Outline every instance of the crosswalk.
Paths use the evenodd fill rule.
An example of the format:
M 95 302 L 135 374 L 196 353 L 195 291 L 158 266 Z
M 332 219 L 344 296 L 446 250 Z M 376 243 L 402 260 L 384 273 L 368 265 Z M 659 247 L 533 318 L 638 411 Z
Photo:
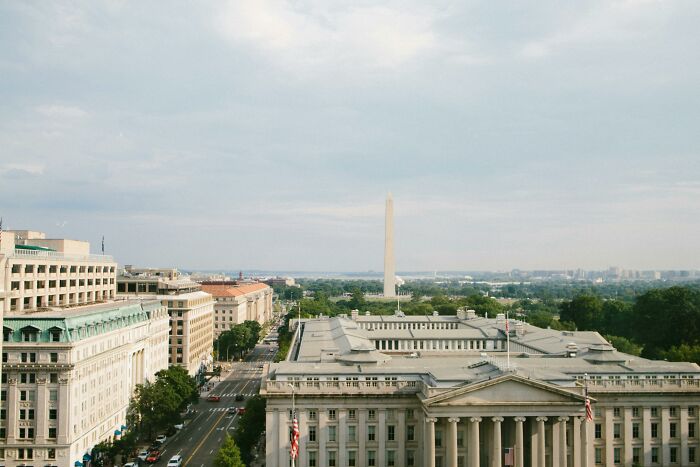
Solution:
M 212 412 L 224 412 L 229 410 L 229 407 L 214 407 L 216 408 L 211 408 L 207 411 Z
M 245 397 L 251 397 L 258 394 L 257 392 L 242 393 L 232 392 L 228 392 L 230 393 L 217 394 L 215 395 L 219 395 L 221 397 L 235 397 L 236 395 L 241 394 Z

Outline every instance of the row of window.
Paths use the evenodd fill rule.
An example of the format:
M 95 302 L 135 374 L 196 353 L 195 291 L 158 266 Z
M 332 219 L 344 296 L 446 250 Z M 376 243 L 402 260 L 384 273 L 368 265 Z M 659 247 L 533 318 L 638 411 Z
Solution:
M 672 406 L 668 408 L 668 414 L 670 418 L 674 418 L 679 417 L 680 411 L 680 407 Z M 632 418 L 640 418 L 642 414 L 642 407 L 632 407 Z M 659 417 L 661 407 L 655 406 L 649 408 L 651 417 Z M 623 409 L 620 407 L 613 407 L 613 417 L 620 418 L 623 414 Z M 691 406 L 687 407 L 687 415 L 691 417 L 696 415 L 697 411 L 696 406 Z M 600 406 L 596 406 L 594 410 L 596 418 L 602 416 L 603 410 Z
M 326 409 L 325 413 L 330 421 L 337 420 L 337 409 Z M 357 409 L 352 408 L 347 410 L 347 416 L 348 420 L 357 420 L 358 413 Z M 371 421 L 377 419 L 377 409 L 367 409 L 367 419 Z M 308 419 L 310 421 L 314 421 L 318 419 L 318 411 L 314 409 L 307 411 Z M 396 413 L 396 409 L 385 409 L 386 416 L 387 420 L 391 420 L 395 419 Z M 415 409 L 406 409 L 405 411 L 406 419 L 410 420 L 415 419 Z M 290 418 L 292 415 L 290 412 Z
M 0 459 L 5 459 L 7 455 L 13 456 L 14 453 L 16 458 L 20 460 L 33 460 L 34 458 L 35 450 L 31 448 L 21 448 L 16 450 L 16 452 L 12 452 L 13 450 L 2 448 L 0 448 Z M 56 459 L 56 449 L 52 448 L 48 448 L 46 452 L 46 459 Z
M 20 352 L 20 363 L 37 363 L 37 353 L 33 352 Z M 58 363 L 58 353 L 52 351 L 49 355 L 49 361 L 52 363 Z M 7 363 L 9 358 L 7 352 L 2 352 L 2 363 Z
M 36 379 L 35 373 L 20 373 L 20 383 L 29 384 L 33 383 Z M 51 383 L 58 383 L 58 373 L 49 373 L 49 377 L 48 382 Z M 3 385 L 8 383 L 8 372 L 2 372 L 0 381 Z
M 47 288 L 47 284 L 49 289 L 58 288 L 91 286 L 96 285 L 111 285 L 115 283 L 115 278 L 103 279 L 98 278 L 96 279 L 90 279 L 50 280 L 24 281 L 24 290 L 43 289 Z M 14 291 L 20 290 L 21 282 L 19 281 L 11 281 L 11 290 Z
M 669 422 L 669 438 L 675 438 L 679 437 L 678 426 L 679 424 L 675 422 Z M 659 423 L 653 421 L 650 425 L 650 434 L 651 438 L 659 438 Z M 613 423 L 613 439 L 621 439 L 622 424 L 618 423 Z M 687 426 L 688 438 L 695 438 L 696 434 L 696 422 L 688 422 Z M 596 439 L 602 439 L 603 435 L 603 427 L 601 423 L 596 423 L 594 429 L 594 435 Z M 632 423 L 632 438 L 636 439 L 640 438 L 640 423 Z
M 642 457 L 642 448 L 638 447 L 632 447 L 632 461 L 634 465 L 640 465 L 645 461 Z M 680 462 L 679 455 L 680 448 L 676 447 L 669 447 L 669 457 L 668 462 L 672 464 L 676 464 Z M 604 448 L 600 447 L 596 447 L 594 452 L 595 464 L 599 465 L 604 463 Z M 623 453 L 622 448 L 616 447 L 613 450 L 613 463 L 617 465 L 623 463 L 622 458 Z M 658 464 L 660 461 L 660 447 L 652 447 L 650 454 L 652 464 Z M 694 464 L 696 461 L 696 447 L 688 447 L 688 463 Z
M 325 427 L 327 440 L 332 443 L 338 441 L 337 437 L 338 427 L 334 425 Z M 357 434 L 358 430 L 357 425 L 347 425 L 347 442 L 358 442 Z M 372 442 L 377 441 L 377 429 L 376 425 L 367 425 L 367 441 Z M 396 441 L 396 425 L 386 425 L 386 440 L 390 442 Z M 308 442 L 312 443 L 317 442 L 317 433 L 318 427 L 315 425 L 309 425 L 308 430 Z M 406 425 L 406 441 L 415 441 L 416 432 L 415 425 Z M 440 446 L 439 445 L 436 439 L 436 446 Z
M 347 450 L 346 455 L 347 461 L 346 465 L 349 467 L 360 467 L 358 451 L 354 450 Z M 363 465 L 370 467 L 377 467 L 378 457 L 376 450 L 366 450 L 365 455 L 366 459 Z M 325 465 L 329 467 L 338 467 L 338 452 L 334 450 L 328 450 L 326 453 L 326 461 Z M 397 452 L 394 450 L 385 450 L 385 456 L 386 460 L 384 464 L 388 467 L 393 467 L 398 466 L 397 461 Z M 318 451 L 309 450 L 307 454 L 308 459 L 307 463 L 308 467 L 320 467 Z M 411 467 L 416 465 L 416 454 L 414 450 L 406 450 L 405 466 Z
M 23 272 L 25 274 L 44 274 L 48 271 L 49 274 L 58 274 L 94 273 L 108 273 L 112 274 L 116 271 L 114 266 L 81 266 L 73 265 L 69 266 L 65 265 L 49 265 L 41 264 L 37 265 L 31 264 L 12 264 L 12 274 L 19 274 Z

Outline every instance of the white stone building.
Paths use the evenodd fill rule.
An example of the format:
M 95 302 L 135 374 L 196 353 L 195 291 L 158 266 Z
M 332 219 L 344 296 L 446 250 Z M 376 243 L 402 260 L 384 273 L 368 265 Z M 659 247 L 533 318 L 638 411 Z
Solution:
M 216 301 L 214 309 L 214 333 L 215 337 L 227 330 L 233 325 L 240 324 L 247 320 L 257 321 L 261 325 L 272 318 L 273 289 L 266 284 L 262 283 L 203 282 L 202 289 L 206 292 L 210 293 Z
M 79 466 L 97 443 L 111 439 L 122 430 L 126 422 L 126 413 L 135 385 L 154 379 L 155 372 L 168 368 L 168 345 L 169 319 L 166 308 L 158 301 L 122 301 L 39 311 L 19 310 L 6 313 L 3 325 L 2 378 L 0 405 L 0 464 L 8 467 L 33 465 L 67 467 Z
M 462 309 L 457 316 L 406 317 L 402 316 L 359 316 L 316 319 L 300 323 L 287 360 L 267 367 L 260 392 L 267 398 L 266 431 L 266 467 L 289 466 L 292 403 L 297 411 L 300 430 L 300 454 L 296 467 L 342 466 L 347 467 L 460 467 L 503 467 L 512 457 L 515 466 L 578 467 L 597 466 L 692 466 L 700 464 L 700 367 L 695 364 L 652 361 L 618 352 L 597 333 L 547 330 L 509 320 L 510 349 L 507 353 L 506 318 L 486 319 Z M 593 421 L 586 422 L 584 386 L 588 387 L 593 409 Z

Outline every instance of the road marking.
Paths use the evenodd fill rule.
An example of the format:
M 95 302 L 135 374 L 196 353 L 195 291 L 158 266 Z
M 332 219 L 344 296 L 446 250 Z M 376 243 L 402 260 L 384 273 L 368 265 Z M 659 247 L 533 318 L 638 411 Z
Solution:
M 190 441 L 191 442 L 193 438 L 194 437 L 190 437 L 188 441 Z
M 217 420 L 209 431 L 201 440 L 195 449 L 189 457 L 194 458 L 196 454 L 210 434 L 211 434 L 223 417 L 224 417 L 225 413 L 223 413 Z M 185 467 L 189 464 L 189 460 L 185 462 L 183 467 Z
M 214 449 L 210 450 L 209 454 L 211 455 L 212 454 L 214 450 L 212 450 Z

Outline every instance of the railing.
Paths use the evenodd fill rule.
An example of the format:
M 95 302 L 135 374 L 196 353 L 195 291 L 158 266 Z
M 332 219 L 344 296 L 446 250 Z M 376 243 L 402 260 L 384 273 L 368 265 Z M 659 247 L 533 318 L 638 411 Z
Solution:
M 110 262 L 114 262 L 113 257 L 109 255 L 87 254 L 88 255 L 70 254 L 60 252 L 39 250 L 31 250 L 15 249 L 12 257 L 21 258 L 31 257 L 36 258 L 57 259 L 61 259 L 81 261 Z
M 291 383 L 295 388 L 296 395 L 313 394 L 313 395 L 322 394 L 339 395 L 342 394 L 381 394 L 385 395 L 398 394 L 414 394 L 420 392 L 421 388 L 421 383 L 417 381 L 398 381 L 394 382 L 374 381 L 267 381 L 263 388 L 268 394 L 287 394 L 291 396 L 292 392 Z
M 628 379 L 626 380 L 588 380 L 588 386 L 591 392 L 639 391 L 668 391 L 689 390 L 700 391 L 700 380 L 692 379 Z

